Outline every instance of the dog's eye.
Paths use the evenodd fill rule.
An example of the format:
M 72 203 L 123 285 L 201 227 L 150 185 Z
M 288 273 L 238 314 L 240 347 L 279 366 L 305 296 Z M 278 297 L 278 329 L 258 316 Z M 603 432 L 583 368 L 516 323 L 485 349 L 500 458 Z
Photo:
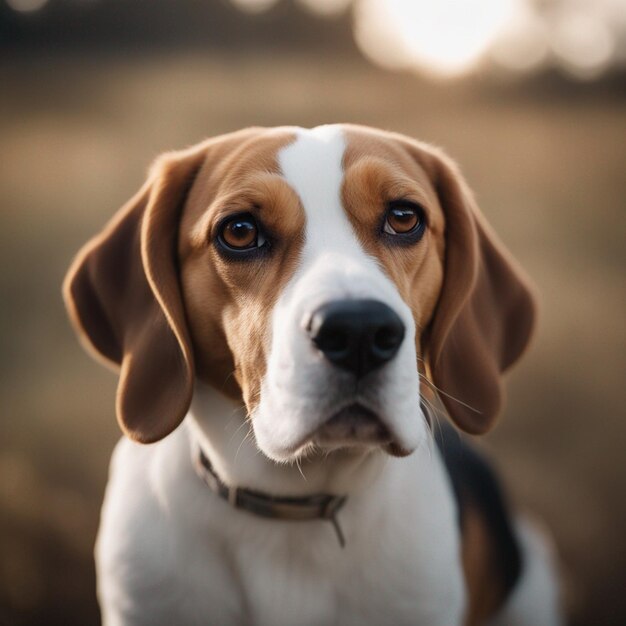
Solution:
M 221 244 L 228 249 L 238 251 L 252 250 L 260 247 L 264 245 L 265 239 L 254 217 L 249 214 L 241 214 L 224 220 L 221 224 L 218 233 L 218 239 Z
M 402 201 L 390 203 L 385 217 L 385 221 L 383 227 L 384 232 L 391 235 L 407 235 L 421 232 L 425 226 L 425 221 L 423 209 L 418 205 L 410 202 Z

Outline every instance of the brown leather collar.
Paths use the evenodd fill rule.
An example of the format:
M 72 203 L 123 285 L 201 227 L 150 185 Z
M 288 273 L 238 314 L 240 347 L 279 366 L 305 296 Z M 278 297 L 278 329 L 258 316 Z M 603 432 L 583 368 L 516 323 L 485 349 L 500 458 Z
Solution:
M 341 547 L 345 547 L 345 539 L 336 516 L 338 512 L 347 500 L 347 496 L 339 496 L 328 494 L 316 494 L 301 497 L 275 496 L 251 489 L 236 487 L 230 487 L 221 480 L 203 451 L 199 450 L 195 466 L 197 472 L 212 491 L 228 502 L 234 507 L 262 517 L 293 521 L 304 521 L 318 519 L 327 520 L 331 522 L 336 532 Z

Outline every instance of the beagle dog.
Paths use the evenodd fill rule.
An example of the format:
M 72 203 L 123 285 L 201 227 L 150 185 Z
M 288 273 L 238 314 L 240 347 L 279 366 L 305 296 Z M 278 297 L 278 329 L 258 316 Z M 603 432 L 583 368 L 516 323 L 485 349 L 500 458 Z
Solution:
M 327 125 L 309 130 L 295 127 L 252 128 L 208 140 L 188 149 L 163 155 L 154 164 L 143 187 L 79 253 L 65 280 L 64 295 L 76 332 L 93 354 L 119 372 L 116 410 L 124 437 L 114 451 L 96 548 L 99 602 L 106 625 L 395 625 L 449 626 L 486 624 L 549 626 L 560 624 L 556 582 L 548 542 L 532 525 L 510 516 L 491 469 L 454 429 L 436 419 L 444 410 L 460 430 L 477 435 L 491 428 L 503 402 L 502 375 L 523 353 L 533 327 L 535 305 L 528 282 L 485 221 L 458 169 L 441 151 L 401 135 L 353 125 Z

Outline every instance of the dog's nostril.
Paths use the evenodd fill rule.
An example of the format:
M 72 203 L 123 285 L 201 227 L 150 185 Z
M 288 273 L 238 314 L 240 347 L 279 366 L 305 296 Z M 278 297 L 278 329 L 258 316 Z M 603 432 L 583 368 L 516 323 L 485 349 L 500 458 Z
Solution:
M 328 352 L 337 353 L 344 352 L 350 348 L 349 335 L 345 329 L 338 329 L 336 330 L 331 330 L 325 333 L 320 333 L 314 340 L 314 342 L 320 350 L 326 353 Z
M 398 315 L 388 306 L 376 300 L 345 300 L 331 302 L 319 308 L 313 315 L 307 329 L 312 341 L 328 361 L 360 377 L 389 361 L 395 356 L 403 340 L 405 330 L 404 325 Z
M 392 326 L 386 326 L 377 330 L 374 336 L 374 345 L 378 350 L 385 351 L 397 349 L 403 338 L 403 332 L 400 332 L 399 328 Z

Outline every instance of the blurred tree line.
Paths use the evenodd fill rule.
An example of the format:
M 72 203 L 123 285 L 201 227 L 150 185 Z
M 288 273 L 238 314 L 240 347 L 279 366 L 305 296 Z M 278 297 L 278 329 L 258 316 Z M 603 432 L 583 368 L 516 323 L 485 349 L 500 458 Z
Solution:
M 45 49 L 55 50 L 90 49 L 105 51 L 135 51 L 158 48 L 271 50 L 298 49 L 331 49 L 343 53 L 358 55 L 353 39 L 349 11 L 331 19 L 313 15 L 297 4 L 283 0 L 271 10 L 262 14 L 243 13 L 225 0 L 50 0 L 39 10 L 31 12 L 14 11 L 5 0 L 0 0 L 0 51 L 24 52 L 31 49 L 35 52 Z

